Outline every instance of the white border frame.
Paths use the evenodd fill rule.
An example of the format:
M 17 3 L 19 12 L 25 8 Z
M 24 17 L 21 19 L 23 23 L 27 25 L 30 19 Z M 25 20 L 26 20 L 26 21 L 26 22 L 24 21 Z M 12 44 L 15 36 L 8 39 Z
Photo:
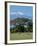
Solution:
M 28 4 L 16 3 L 7 3 L 7 35 L 8 33 L 7 38 L 7 43 L 20 43 L 31 42 L 35 42 L 35 5 L 33 4 Z M 10 28 L 10 14 L 8 13 L 10 13 L 9 9 L 10 5 L 14 5 L 23 6 L 32 6 L 33 8 L 33 39 L 27 40 L 10 40 L 10 30 L 9 32 Z

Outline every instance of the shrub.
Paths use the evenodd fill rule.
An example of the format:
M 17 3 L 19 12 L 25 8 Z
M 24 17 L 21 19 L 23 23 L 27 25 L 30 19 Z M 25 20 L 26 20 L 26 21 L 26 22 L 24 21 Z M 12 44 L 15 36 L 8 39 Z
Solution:
M 34 31 L 32 29 L 32 26 L 28 26 L 28 31 L 30 32 Z

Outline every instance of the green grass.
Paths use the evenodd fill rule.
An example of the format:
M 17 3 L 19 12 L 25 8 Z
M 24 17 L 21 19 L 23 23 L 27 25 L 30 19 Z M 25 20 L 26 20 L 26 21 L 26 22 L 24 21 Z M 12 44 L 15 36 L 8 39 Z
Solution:
M 10 33 L 10 40 L 21 40 L 28 39 L 32 39 L 32 32 L 27 32 L 21 33 L 23 32 L 19 33 Z

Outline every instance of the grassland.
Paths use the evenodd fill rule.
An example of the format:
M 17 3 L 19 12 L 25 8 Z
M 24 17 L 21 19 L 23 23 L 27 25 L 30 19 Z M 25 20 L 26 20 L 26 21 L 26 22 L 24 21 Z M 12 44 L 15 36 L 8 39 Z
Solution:
M 23 32 L 25 33 L 21 32 L 22 33 L 17 32 L 19 33 L 10 33 L 10 40 L 22 40 L 26 39 L 24 40 L 28 39 L 32 39 L 32 32 Z

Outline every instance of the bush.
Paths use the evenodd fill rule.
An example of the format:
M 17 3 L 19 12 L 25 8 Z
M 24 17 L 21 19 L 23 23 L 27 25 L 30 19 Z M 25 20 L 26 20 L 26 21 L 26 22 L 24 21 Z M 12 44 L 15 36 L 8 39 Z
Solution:
M 10 32 L 13 33 L 14 33 L 18 32 L 16 27 L 12 28 L 10 28 Z
M 26 29 L 23 25 L 16 25 L 16 27 L 12 28 L 10 28 L 10 32 L 12 33 L 21 32 L 32 32 L 32 26 L 28 26 Z
M 32 29 L 32 26 L 28 26 L 28 31 L 30 32 L 34 31 Z
M 19 25 L 16 27 L 18 32 L 24 32 L 24 26 L 20 25 Z

